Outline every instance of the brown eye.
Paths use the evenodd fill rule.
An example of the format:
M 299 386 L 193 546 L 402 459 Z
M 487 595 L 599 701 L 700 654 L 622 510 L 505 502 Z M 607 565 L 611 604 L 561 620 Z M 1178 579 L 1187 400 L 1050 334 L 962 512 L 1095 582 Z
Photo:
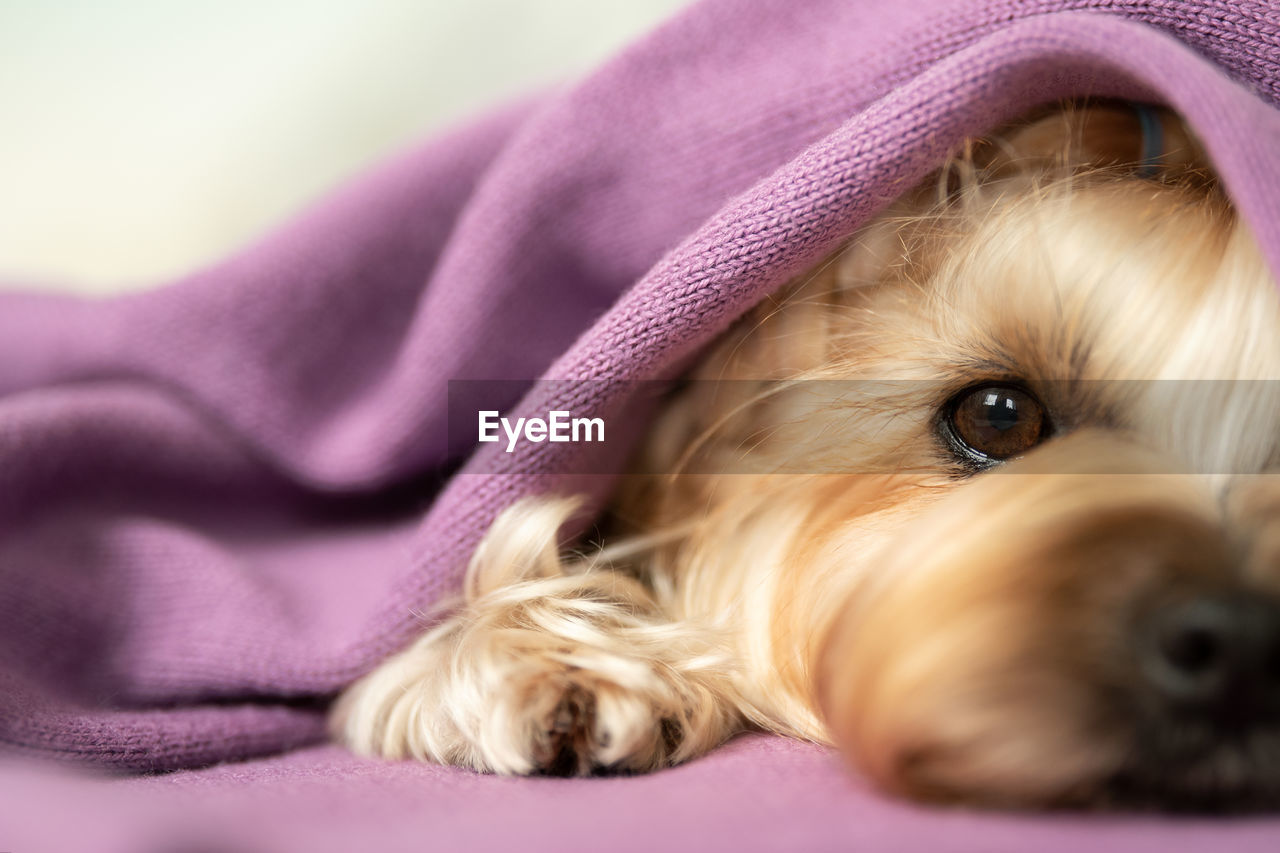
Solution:
M 1046 437 L 1048 424 L 1044 408 L 1034 396 L 1019 387 L 993 384 L 967 389 L 954 398 L 946 418 L 953 441 L 965 455 L 978 462 L 988 462 L 1008 459 L 1028 451 Z

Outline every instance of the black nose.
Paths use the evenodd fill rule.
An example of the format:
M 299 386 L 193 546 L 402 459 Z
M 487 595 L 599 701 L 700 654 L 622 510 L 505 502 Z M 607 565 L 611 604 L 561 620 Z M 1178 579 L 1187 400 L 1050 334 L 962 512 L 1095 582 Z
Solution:
M 1139 657 L 1143 674 L 1159 699 L 1172 709 L 1202 714 L 1219 723 L 1233 724 L 1280 719 L 1280 601 L 1242 591 L 1203 596 L 1160 607 L 1148 615 Z

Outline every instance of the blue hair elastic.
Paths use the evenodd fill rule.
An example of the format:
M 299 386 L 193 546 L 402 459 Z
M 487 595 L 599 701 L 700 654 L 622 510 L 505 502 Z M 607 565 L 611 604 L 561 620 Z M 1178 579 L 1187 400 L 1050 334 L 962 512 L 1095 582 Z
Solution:
M 1153 107 L 1147 104 L 1135 103 L 1132 106 L 1138 118 L 1142 137 L 1141 152 L 1137 176 L 1143 178 L 1153 178 L 1159 173 L 1159 160 L 1164 152 L 1164 134 L 1162 122 Z

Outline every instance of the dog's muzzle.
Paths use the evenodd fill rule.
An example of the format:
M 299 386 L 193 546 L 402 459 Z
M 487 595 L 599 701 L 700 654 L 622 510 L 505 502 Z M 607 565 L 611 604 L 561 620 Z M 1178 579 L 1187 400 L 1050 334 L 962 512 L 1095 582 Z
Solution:
M 1218 810 L 1280 806 L 1280 476 L 1253 476 L 1227 500 L 1220 479 L 1176 471 L 1159 457 L 1104 432 L 1062 438 L 1001 469 L 959 486 L 905 527 L 827 638 L 817 693 L 834 737 L 854 763 L 889 789 L 926 799 L 1021 807 L 1115 804 Z

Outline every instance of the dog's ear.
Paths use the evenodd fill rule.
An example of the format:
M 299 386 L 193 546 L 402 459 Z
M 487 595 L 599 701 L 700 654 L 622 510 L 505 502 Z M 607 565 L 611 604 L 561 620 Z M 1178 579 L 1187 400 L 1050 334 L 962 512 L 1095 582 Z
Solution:
M 1122 102 L 1056 106 L 971 144 L 968 156 L 979 181 L 1004 179 L 1022 173 L 1069 175 L 1098 170 L 1114 173 L 1128 172 L 1160 180 L 1209 180 L 1209 163 L 1202 147 L 1179 117 L 1168 108 Z

